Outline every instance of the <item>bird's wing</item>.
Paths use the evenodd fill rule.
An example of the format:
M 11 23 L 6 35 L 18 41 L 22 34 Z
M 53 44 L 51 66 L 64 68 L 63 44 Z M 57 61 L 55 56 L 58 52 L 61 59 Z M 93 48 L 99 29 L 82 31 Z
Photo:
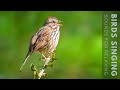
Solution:
M 46 40 L 48 39 L 48 36 L 50 32 L 49 28 L 50 29 L 51 28 L 45 27 L 43 28 L 41 28 L 36 34 L 32 36 L 29 47 L 29 50 L 33 52 L 38 50 L 38 49 L 46 44 Z

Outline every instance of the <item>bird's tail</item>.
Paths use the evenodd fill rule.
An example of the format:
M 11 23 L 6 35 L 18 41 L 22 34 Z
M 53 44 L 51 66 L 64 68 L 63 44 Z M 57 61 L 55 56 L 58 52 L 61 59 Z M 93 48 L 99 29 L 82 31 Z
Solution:
M 28 52 L 24 61 L 23 62 L 21 67 L 20 70 L 21 71 L 26 62 L 31 54 L 32 53 Z

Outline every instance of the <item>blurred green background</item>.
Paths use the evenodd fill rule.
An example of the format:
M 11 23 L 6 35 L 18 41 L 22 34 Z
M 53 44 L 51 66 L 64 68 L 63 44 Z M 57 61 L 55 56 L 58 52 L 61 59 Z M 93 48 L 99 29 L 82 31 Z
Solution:
M 0 78 L 11 79 L 32 79 L 33 77 L 33 73 L 30 69 L 30 64 L 33 63 L 37 65 L 39 68 L 43 63 L 44 62 L 39 60 L 40 56 L 40 54 L 38 53 L 34 53 L 28 60 L 26 64 L 23 68 L 22 72 L 19 72 L 20 66 L 21 66 L 24 59 L 28 50 L 29 40 L 30 42 L 30 37 L 43 25 L 45 20 L 50 16 L 54 16 L 61 20 L 63 25 L 60 29 L 61 34 L 60 36 L 59 43 L 57 47 L 57 50 L 55 51 L 57 60 L 53 62 L 53 68 L 48 68 L 44 71 L 49 75 L 41 78 L 46 79 L 97 79 L 102 78 L 102 13 L 99 11 L 0 11 Z

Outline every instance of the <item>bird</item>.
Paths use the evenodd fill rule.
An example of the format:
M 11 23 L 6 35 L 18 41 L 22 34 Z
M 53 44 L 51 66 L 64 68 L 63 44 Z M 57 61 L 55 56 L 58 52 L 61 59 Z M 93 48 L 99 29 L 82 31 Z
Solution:
M 28 51 L 24 60 L 21 66 L 20 71 L 22 70 L 22 69 L 29 57 L 30 56 L 35 52 L 39 52 L 43 57 L 44 58 L 46 58 L 52 54 L 56 48 L 58 44 L 60 35 L 60 27 L 64 25 L 61 24 L 62 21 L 58 20 L 57 18 L 53 16 L 49 16 L 41 28 L 34 34 L 32 36 L 30 40 L 29 47 L 28 46 Z

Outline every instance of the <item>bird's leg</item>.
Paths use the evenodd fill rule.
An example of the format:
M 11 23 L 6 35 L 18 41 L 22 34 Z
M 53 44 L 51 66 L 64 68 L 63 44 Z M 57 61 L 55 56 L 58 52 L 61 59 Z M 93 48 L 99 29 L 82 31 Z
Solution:
M 45 61 L 46 59 L 45 55 L 44 54 L 40 54 L 43 55 L 38 59 L 41 60 Z
M 47 60 L 44 54 L 43 53 L 41 58 L 44 62 L 45 61 Z
M 51 67 L 52 69 L 53 65 L 51 62 L 52 56 L 53 58 L 52 53 L 50 53 L 46 55 L 46 58 L 45 55 L 42 54 L 42 55 L 44 59 L 45 63 L 44 67 L 45 66 L 46 67 L 44 68 Z

